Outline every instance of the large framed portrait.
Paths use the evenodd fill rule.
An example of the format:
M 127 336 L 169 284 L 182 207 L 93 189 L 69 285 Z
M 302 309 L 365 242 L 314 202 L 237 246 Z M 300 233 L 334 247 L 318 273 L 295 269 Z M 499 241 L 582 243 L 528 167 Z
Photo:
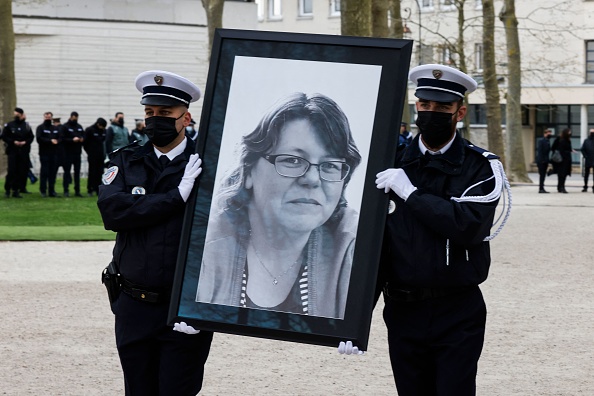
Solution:
M 187 207 L 169 315 L 170 323 L 182 320 L 200 329 L 337 347 L 340 340 L 351 340 L 362 349 L 366 349 L 375 295 L 377 273 L 388 199 L 375 185 L 375 174 L 393 165 L 406 89 L 412 41 L 402 40 L 218 29 L 215 34 L 200 123 L 197 150 L 203 161 L 203 169 Z

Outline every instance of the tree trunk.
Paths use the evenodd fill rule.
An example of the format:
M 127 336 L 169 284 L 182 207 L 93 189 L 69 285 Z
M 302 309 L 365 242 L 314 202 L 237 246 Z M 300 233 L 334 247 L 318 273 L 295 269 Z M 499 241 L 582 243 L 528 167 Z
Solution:
M 487 128 L 488 150 L 500 156 L 501 162 L 505 165 L 505 149 L 501 126 L 502 120 L 499 91 L 497 77 L 495 55 L 495 17 L 493 0 L 482 0 L 483 28 L 483 78 L 485 87 L 485 91 L 487 118 Z
M 390 0 L 373 0 L 371 5 L 372 27 L 372 37 L 389 37 L 390 33 L 390 30 L 388 22 L 388 11 L 390 4 Z
M 222 21 L 224 5 L 224 0 L 201 0 L 204 8 L 206 12 L 208 29 L 209 47 L 209 54 L 211 53 L 215 29 L 222 27 Z
M 401 39 L 404 37 L 404 29 L 401 10 L 401 0 L 388 0 L 388 6 L 390 17 L 389 30 L 388 37 L 392 38 Z M 411 118 L 410 109 L 408 103 L 408 90 L 406 90 L 405 95 L 404 102 L 404 106 L 402 116 L 402 121 L 409 123 Z M 374 0 L 374 2 L 380 2 L 383 0 Z M 410 127 L 407 129 L 410 130 Z
M 509 179 L 513 181 L 524 182 L 531 182 L 526 170 L 523 143 L 521 116 L 521 59 L 518 29 L 518 21 L 515 14 L 515 0 L 504 0 L 504 6 L 499 15 L 500 20 L 503 22 L 505 31 L 507 50 L 508 72 L 508 88 L 506 100 L 507 104 L 506 109 L 506 128 L 509 151 L 508 172 Z
M 467 73 L 464 33 L 465 29 L 465 22 L 464 5 L 466 0 L 456 0 L 454 3 L 458 13 L 458 38 L 457 43 L 450 48 L 452 54 L 456 53 L 458 56 L 458 67 L 460 71 Z M 469 125 L 468 116 L 468 111 L 463 121 L 462 135 L 466 137 L 468 134 Z M 469 104 L 467 95 L 464 99 L 464 105 L 468 108 Z
M 15 52 L 15 40 L 13 27 L 12 10 L 12 0 L 0 0 L 0 129 L 11 117 L 17 103 L 16 92 L 16 84 L 14 68 Z M 0 150 L 0 176 L 4 176 L 7 169 L 7 161 L 3 146 Z
M 341 0 L 341 34 L 347 36 L 357 36 L 370 37 L 372 34 L 372 20 L 371 16 L 372 12 L 372 0 Z

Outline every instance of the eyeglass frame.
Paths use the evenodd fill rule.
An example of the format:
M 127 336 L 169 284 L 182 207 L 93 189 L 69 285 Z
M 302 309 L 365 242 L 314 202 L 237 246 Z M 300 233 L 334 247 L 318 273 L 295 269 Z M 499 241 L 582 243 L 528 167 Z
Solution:
M 329 182 L 342 182 L 347 178 L 350 173 L 350 165 L 344 161 L 337 160 L 329 161 L 325 161 L 318 164 L 312 163 L 306 159 L 302 157 L 290 154 L 278 154 L 274 155 L 268 154 L 260 154 L 261 157 L 274 166 L 275 170 L 277 174 L 283 177 L 296 178 L 303 177 L 307 173 L 311 166 L 315 166 L 317 168 L 320 179 Z M 301 175 L 295 176 L 286 175 L 282 174 L 278 171 L 276 163 L 276 159 L 282 156 L 293 157 L 305 161 L 308 165 Z M 339 180 L 331 180 L 325 179 L 320 171 L 320 166 L 325 163 L 337 163 L 341 163 L 341 164 L 346 167 L 346 171 L 343 177 Z

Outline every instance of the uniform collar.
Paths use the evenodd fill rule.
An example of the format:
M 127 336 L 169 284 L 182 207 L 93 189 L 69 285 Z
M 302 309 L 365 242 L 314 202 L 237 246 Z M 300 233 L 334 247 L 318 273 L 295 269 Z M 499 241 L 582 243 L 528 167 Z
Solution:
M 160 156 L 165 155 L 169 158 L 170 161 L 174 159 L 176 157 L 184 152 L 186 148 L 188 139 L 187 137 L 184 137 L 184 140 L 170 151 L 167 153 L 163 153 L 156 148 L 157 147 L 153 146 L 154 152 L 157 158 L 160 158 Z
M 429 152 L 429 154 L 433 155 L 444 154 L 451 147 L 454 140 L 455 140 L 456 134 L 453 135 L 453 136 L 447 144 L 443 147 L 437 151 L 433 151 L 428 149 L 423 142 L 421 138 L 420 137 L 418 141 L 420 150 L 423 155 Z
M 440 150 L 440 153 L 433 153 L 433 155 L 424 155 L 425 152 L 432 153 L 420 141 L 420 134 L 417 134 L 411 144 L 403 153 L 402 162 L 404 166 L 416 162 L 423 163 L 424 166 L 429 166 L 437 168 L 446 173 L 451 174 L 458 173 L 465 158 L 465 148 L 468 144 L 460 135 L 457 131 L 454 137 L 446 146 Z M 424 152 L 421 151 L 423 146 Z

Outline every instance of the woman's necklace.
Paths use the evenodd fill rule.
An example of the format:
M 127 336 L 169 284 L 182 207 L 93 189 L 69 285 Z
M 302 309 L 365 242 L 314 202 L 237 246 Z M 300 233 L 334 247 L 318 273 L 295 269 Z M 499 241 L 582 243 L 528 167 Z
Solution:
M 253 248 L 257 258 L 261 265 L 272 279 L 273 280 L 273 284 L 276 286 L 281 278 L 288 273 L 288 271 L 292 269 L 299 260 L 301 257 L 301 255 L 281 274 L 277 276 L 274 276 L 271 272 L 266 266 L 260 256 L 255 246 L 252 241 L 251 234 L 250 232 L 250 243 L 252 247 Z

